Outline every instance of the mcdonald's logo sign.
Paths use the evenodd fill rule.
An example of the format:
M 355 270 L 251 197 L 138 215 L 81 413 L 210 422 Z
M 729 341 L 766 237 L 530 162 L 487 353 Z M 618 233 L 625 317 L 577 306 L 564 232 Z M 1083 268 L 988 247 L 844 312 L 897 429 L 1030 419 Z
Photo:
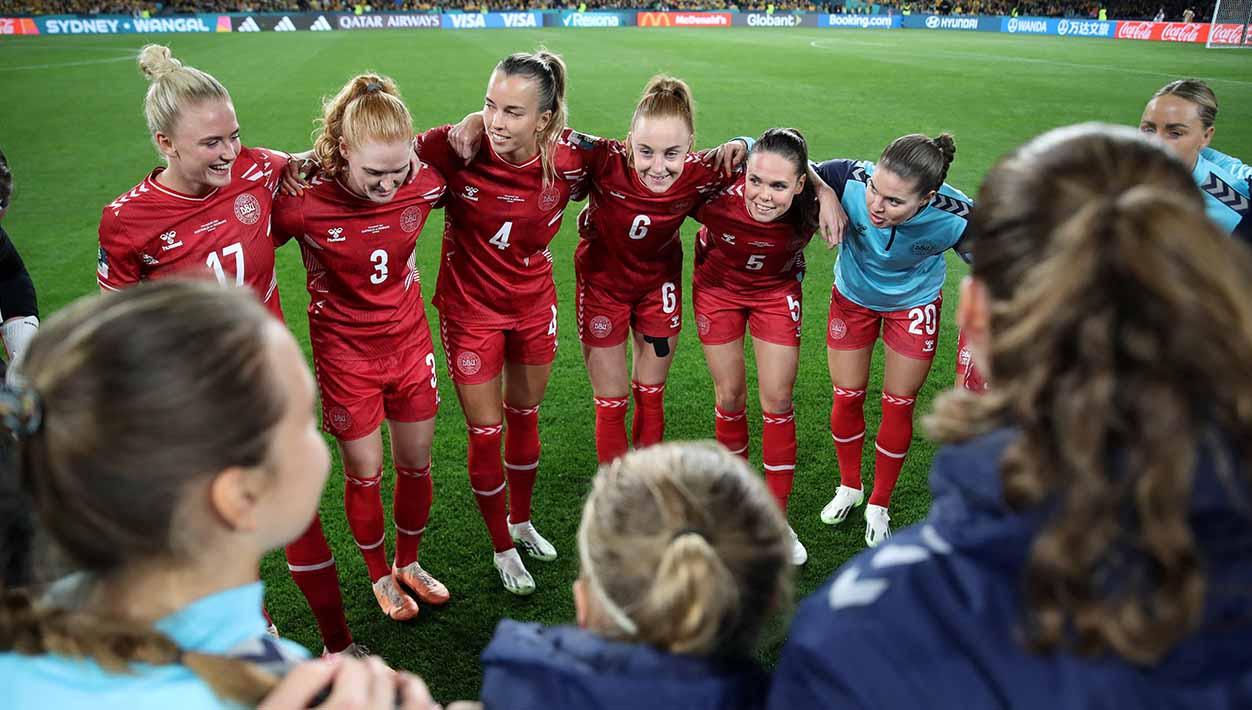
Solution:
M 673 22 L 671 14 L 666 12 L 641 12 L 637 14 L 637 25 L 640 27 L 673 27 Z

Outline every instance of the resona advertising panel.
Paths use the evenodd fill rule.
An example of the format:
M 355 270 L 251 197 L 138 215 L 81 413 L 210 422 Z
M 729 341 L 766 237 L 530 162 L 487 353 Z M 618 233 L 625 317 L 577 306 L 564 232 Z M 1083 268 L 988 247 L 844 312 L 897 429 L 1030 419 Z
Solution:
M 764 28 L 792 28 L 805 26 L 810 27 L 818 26 L 817 16 L 812 14 L 799 14 L 781 13 L 777 14 L 749 12 L 750 13 L 738 13 L 733 16 L 733 25 Z
M 818 27 L 841 28 L 876 29 L 893 29 L 902 27 L 902 17 L 898 15 L 863 15 L 841 14 L 824 14 L 818 16 Z
M 442 15 L 441 25 L 443 29 L 457 30 L 466 29 L 501 29 L 538 28 L 544 25 L 542 12 L 506 12 L 504 13 L 447 13 Z
M 708 28 L 729 27 L 733 24 L 733 14 L 726 12 L 639 12 L 636 17 L 638 27 L 704 27 Z
M 1091 20 L 1030 17 L 1002 17 L 1000 31 L 1012 34 L 1027 34 L 1098 37 L 1111 38 L 1115 36 L 1116 22 Z
M 612 28 L 630 26 L 635 25 L 635 12 L 562 12 L 545 14 L 545 22 L 547 26 L 574 28 Z

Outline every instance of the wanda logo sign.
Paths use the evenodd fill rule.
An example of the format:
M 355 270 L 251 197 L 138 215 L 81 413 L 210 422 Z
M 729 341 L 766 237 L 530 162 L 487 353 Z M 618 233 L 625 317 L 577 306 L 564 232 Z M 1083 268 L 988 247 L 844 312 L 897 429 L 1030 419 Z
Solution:
M 1118 22 L 1117 39 L 1147 40 L 1196 43 L 1205 42 L 1209 39 L 1210 25 L 1206 23 L 1185 23 L 1163 22 L 1133 21 Z
M 641 12 L 637 14 L 636 20 L 638 27 L 729 27 L 732 23 L 732 17 L 731 13 L 707 12 Z

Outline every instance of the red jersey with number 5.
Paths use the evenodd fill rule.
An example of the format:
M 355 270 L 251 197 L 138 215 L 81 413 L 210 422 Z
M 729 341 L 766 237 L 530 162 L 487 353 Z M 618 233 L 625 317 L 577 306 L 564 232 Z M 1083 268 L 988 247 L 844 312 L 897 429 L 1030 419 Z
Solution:
M 447 138 L 452 126 L 440 126 L 416 137 L 420 159 L 435 166 L 447 179 L 448 187 L 442 255 L 434 302 L 445 317 L 481 322 L 513 321 L 555 301 L 551 256 L 546 248 L 560 228 L 564 211 L 572 195 L 580 195 L 585 170 L 584 155 L 567 141 L 568 129 L 554 147 L 555 181 L 545 187 L 542 162 L 539 155 L 522 165 L 514 165 L 499 157 L 485 138 L 476 156 L 467 164 L 453 152 Z
M 201 197 L 182 194 L 157 183 L 157 177 L 165 168 L 157 168 L 139 184 L 104 207 L 99 229 L 98 282 L 103 289 L 116 290 L 146 280 L 190 273 L 208 273 L 224 284 L 248 285 L 277 317 L 282 317 L 275 270 L 274 249 L 270 234 L 273 200 L 281 175 L 290 157 L 280 152 L 244 147 L 232 165 L 230 184 Z
M 689 211 L 735 179 L 707 165 L 694 153 L 687 153 L 682 174 L 665 193 L 655 193 L 642 184 L 637 172 L 630 164 L 629 147 L 619 141 L 596 138 L 574 133 L 570 141 L 586 150 L 590 178 L 587 205 L 579 216 L 580 241 L 574 255 L 581 277 L 602 289 L 628 297 L 653 288 L 666 281 L 677 281 L 681 275 L 683 258 L 680 228 Z
M 801 281 L 805 271 L 804 250 L 814 233 L 798 237 L 794 222 L 788 215 L 769 223 L 758 222 L 748 213 L 744 196 L 745 177 L 741 174 L 733 185 L 723 190 L 696 211 L 694 217 L 704 225 L 697 236 L 694 282 L 697 286 L 713 286 L 742 291 L 752 291 L 773 289 L 789 281 Z
M 339 359 L 374 358 L 417 345 L 416 331 L 427 328 L 415 255 L 416 242 L 431 210 L 438 206 L 446 191 L 446 181 L 434 167 L 423 164 L 412 181 L 401 186 L 390 203 L 378 203 L 355 195 L 334 178 L 318 175 L 298 197 L 278 196 L 274 216 L 276 245 L 293 238 L 298 239 L 306 269 L 310 304 L 308 309 L 311 343 L 319 354 Z

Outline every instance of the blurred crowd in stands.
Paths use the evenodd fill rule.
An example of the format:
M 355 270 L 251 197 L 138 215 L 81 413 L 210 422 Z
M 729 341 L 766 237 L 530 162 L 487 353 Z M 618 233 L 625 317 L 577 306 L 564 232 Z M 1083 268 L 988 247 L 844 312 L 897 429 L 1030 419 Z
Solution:
M 304 11 L 323 12 L 458 11 L 499 11 L 565 9 L 719 10 L 765 11 L 771 7 L 776 11 L 796 11 L 865 14 L 896 14 L 904 12 L 967 15 L 1011 15 L 1098 18 L 1102 7 L 1106 10 L 1107 19 L 1153 19 L 1162 13 L 1166 21 L 1182 21 L 1188 9 L 1192 10 L 1196 21 L 1207 21 L 1212 15 L 1213 3 L 1188 0 L 1117 0 L 1106 5 L 1096 2 L 1072 2 L 1064 0 L 881 0 L 872 3 L 858 0 L 662 0 L 587 0 L 583 2 L 568 0 L 373 0 L 372 4 L 351 0 L 169 0 L 165 2 L 139 2 L 123 0 L 13 0 L 4 4 L 4 13 L 9 15 L 76 14 L 126 14 L 165 15 L 194 12 L 281 12 Z

